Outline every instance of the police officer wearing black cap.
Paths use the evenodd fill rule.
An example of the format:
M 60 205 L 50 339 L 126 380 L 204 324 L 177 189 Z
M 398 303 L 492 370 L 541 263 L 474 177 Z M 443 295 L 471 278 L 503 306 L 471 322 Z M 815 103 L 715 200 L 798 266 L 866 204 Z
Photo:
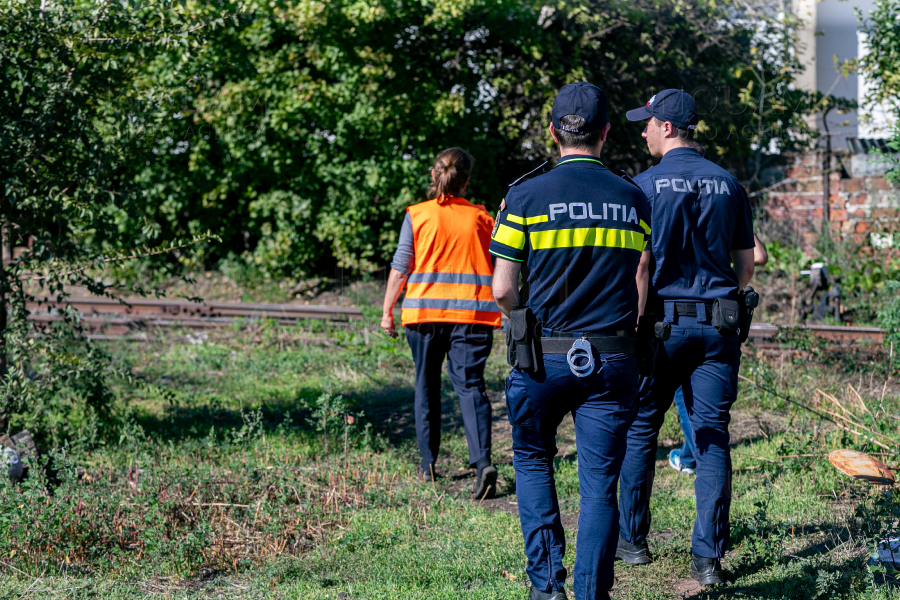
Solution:
M 750 280 L 754 271 L 752 218 L 747 196 L 737 180 L 723 169 L 702 158 L 692 143 L 699 113 L 693 98 L 682 90 L 668 89 L 654 95 L 645 106 L 628 112 L 627 119 L 647 123 L 643 134 L 652 156 L 662 158 L 659 164 L 635 178 L 651 203 L 654 228 L 651 243 L 653 261 L 648 311 L 662 313 L 671 325 L 671 335 L 658 352 L 654 374 L 641 397 L 637 416 L 627 432 L 627 447 L 620 484 L 620 538 L 616 556 L 629 564 L 644 564 L 652 561 L 646 539 L 650 526 L 649 500 L 654 476 L 658 434 L 676 390 L 682 386 L 693 435 L 696 463 L 695 491 L 697 512 L 692 535 L 692 576 L 705 586 L 724 582 L 720 561 L 729 540 L 729 513 L 731 497 L 731 465 L 728 428 L 731 407 L 736 398 L 738 370 L 741 356 L 738 317 L 734 312 L 742 300 L 741 290 Z
M 564 599 L 567 572 L 564 566 L 565 544 L 553 474 L 557 427 L 570 411 L 575 425 L 581 500 L 573 586 L 577 600 L 606 599 L 613 584 L 613 564 L 618 534 L 616 488 L 625 448 L 625 435 L 637 407 L 638 364 L 633 333 L 647 293 L 649 254 L 645 250 L 650 231 L 649 203 L 641 190 L 608 171 L 599 158 L 610 128 L 606 97 L 599 88 L 584 82 L 564 86 L 554 101 L 549 134 L 560 146 L 561 158 L 550 172 L 513 184 L 500 208 L 489 251 L 497 258 L 493 281 L 494 298 L 510 320 L 508 360 L 514 367 L 506 382 L 507 409 L 512 429 L 518 507 L 528 563 L 532 600 Z M 520 271 L 524 276 L 524 286 L 518 289 Z

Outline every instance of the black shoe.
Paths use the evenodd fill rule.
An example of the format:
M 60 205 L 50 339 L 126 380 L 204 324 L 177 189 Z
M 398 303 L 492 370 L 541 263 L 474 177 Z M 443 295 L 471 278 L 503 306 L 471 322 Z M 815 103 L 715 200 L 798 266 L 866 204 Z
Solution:
M 627 564 L 632 565 L 642 565 L 651 563 L 652 559 L 646 539 L 639 544 L 632 544 L 626 541 L 620 534 L 616 551 L 615 558 L 621 560 Z
M 532 586 L 529 597 L 529 600 L 568 600 L 568 597 L 564 589 L 558 590 L 553 590 L 549 592 L 544 592 Z
M 494 466 L 489 464 L 478 471 L 477 478 L 473 490 L 473 499 L 480 501 L 487 498 L 492 498 L 496 495 L 498 472 Z
M 691 573 L 693 578 L 698 581 L 701 586 L 719 585 L 726 582 L 724 571 L 722 569 L 719 559 L 701 557 L 692 554 Z
M 424 483 L 432 483 L 437 477 L 435 470 L 434 464 L 421 464 L 417 469 L 417 476 L 420 481 Z

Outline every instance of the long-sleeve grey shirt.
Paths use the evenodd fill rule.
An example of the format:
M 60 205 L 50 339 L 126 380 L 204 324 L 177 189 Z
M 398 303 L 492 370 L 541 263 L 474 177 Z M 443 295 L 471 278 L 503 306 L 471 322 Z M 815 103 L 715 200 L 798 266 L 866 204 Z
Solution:
M 406 212 L 399 236 L 398 245 L 392 260 L 391 267 L 404 275 L 408 275 L 413 271 L 415 263 L 415 253 L 414 242 L 411 218 L 408 212 Z

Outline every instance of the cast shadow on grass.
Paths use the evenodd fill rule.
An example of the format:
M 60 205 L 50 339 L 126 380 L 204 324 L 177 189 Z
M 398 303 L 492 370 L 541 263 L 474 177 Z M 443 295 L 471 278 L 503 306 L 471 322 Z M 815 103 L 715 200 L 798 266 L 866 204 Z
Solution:
M 757 583 L 743 584 L 739 582 L 730 585 L 704 589 L 699 595 L 692 597 L 698 600 L 722 600 L 726 598 L 745 597 L 761 599 L 804 598 L 828 598 L 841 596 L 853 588 L 860 590 L 864 588 L 866 580 L 870 575 L 857 559 L 850 557 L 826 565 L 810 563 L 797 564 L 797 561 L 786 561 L 775 567 L 781 571 L 778 575 Z M 739 577 L 751 575 L 759 571 L 742 570 L 733 574 Z
M 138 411 L 135 420 L 151 436 L 163 440 L 199 439 L 207 436 L 212 427 L 221 432 L 241 428 L 245 422 L 245 414 L 259 409 L 262 419 L 260 425 L 268 434 L 282 429 L 314 434 L 318 425 L 312 422 L 312 414 L 319 396 L 323 393 L 320 387 L 311 386 L 292 390 L 292 397 L 281 396 L 267 399 L 253 407 L 238 408 L 226 399 L 215 397 L 198 400 L 183 400 L 158 412 Z M 408 386 L 387 385 L 372 391 L 343 393 L 350 414 L 363 414 L 356 425 L 364 427 L 368 422 L 388 445 L 395 448 L 407 445 L 416 439 L 413 399 L 414 391 Z M 462 422 L 458 399 L 452 391 L 444 390 L 442 397 L 442 428 L 445 432 L 460 433 Z
M 215 397 L 200 402 L 184 401 L 166 406 L 164 410 L 149 412 L 138 410 L 134 420 L 150 435 L 162 440 L 177 440 L 206 437 L 213 426 L 218 431 L 238 429 L 244 425 L 246 414 L 258 410 L 262 417 L 260 425 L 265 432 L 273 432 L 280 429 L 312 433 L 317 429 L 311 419 L 317 400 L 322 393 L 321 387 L 297 388 L 291 397 L 270 398 L 250 407 L 234 407 Z M 412 391 L 404 388 L 386 388 L 375 393 L 343 394 L 350 414 L 364 413 L 360 424 L 372 423 L 373 427 L 389 441 L 398 443 L 410 433 L 415 437 L 414 420 L 412 414 Z
M 672 444 L 658 444 L 656 454 L 655 460 L 659 461 L 668 460 L 669 451 L 676 449 L 680 449 L 683 445 L 683 441 Z M 759 441 L 767 439 L 761 435 L 756 436 L 752 436 L 744 437 L 734 442 L 729 443 L 729 448 L 733 451 L 738 448 L 751 445 Z
M 758 520 L 732 523 L 731 547 L 735 548 L 739 547 L 754 548 L 753 552 L 743 554 L 733 569 L 734 574 L 739 577 L 750 575 L 780 565 L 788 565 L 797 561 L 807 561 L 828 555 L 837 547 L 841 546 L 852 539 L 845 524 L 840 522 L 829 522 L 793 527 L 798 535 L 806 536 L 814 534 L 828 533 L 831 537 L 829 542 L 814 543 L 788 555 L 783 553 L 782 546 L 791 529 L 791 525 L 781 522 L 771 522 Z

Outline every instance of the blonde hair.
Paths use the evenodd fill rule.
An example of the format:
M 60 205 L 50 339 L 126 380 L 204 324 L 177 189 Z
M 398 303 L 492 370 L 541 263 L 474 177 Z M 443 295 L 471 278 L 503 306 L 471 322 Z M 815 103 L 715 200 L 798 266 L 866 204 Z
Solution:
M 468 180 L 474 163 L 474 158 L 462 149 L 454 147 L 442 151 L 436 158 L 433 169 L 434 179 L 428 190 L 428 198 L 446 198 L 452 196 L 459 196 Z

